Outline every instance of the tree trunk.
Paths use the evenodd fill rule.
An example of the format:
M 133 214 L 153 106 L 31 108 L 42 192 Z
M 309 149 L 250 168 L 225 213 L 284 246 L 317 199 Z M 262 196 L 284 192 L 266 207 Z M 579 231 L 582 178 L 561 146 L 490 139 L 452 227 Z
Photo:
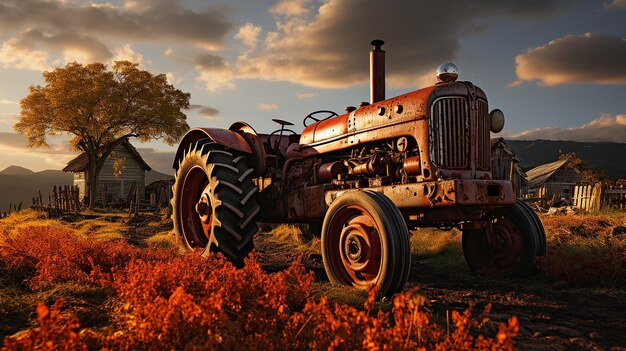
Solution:
M 97 192 L 97 187 L 98 173 L 96 169 L 97 168 L 95 164 L 91 165 L 90 163 L 87 168 L 88 190 L 89 197 L 88 198 L 88 208 L 93 209 L 96 202 Z

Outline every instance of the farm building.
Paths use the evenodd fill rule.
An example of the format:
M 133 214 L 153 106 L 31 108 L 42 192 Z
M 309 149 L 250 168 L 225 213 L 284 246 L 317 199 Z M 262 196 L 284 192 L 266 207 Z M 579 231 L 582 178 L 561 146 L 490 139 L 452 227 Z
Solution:
M 525 183 L 525 173 L 519 165 L 519 159 L 515 153 L 506 143 L 503 138 L 495 138 L 491 140 L 491 158 L 493 179 L 511 180 L 517 197 L 520 197 L 522 187 Z
M 529 170 L 526 172 L 527 178 L 526 194 L 537 197 L 542 196 L 549 198 L 556 194 L 558 198 L 563 198 L 570 201 L 573 195 L 574 187 L 580 185 L 582 177 L 580 171 L 574 168 L 567 166 L 570 160 L 566 158 L 549 163 L 541 165 Z
M 107 195 L 107 203 L 121 199 L 126 201 L 131 191 L 134 193 L 134 188 L 138 189 L 140 198 L 144 198 L 145 188 L 145 172 L 151 170 L 147 163 L 142 158 L 136 149 L 130 143 L 127 139 L 114 149 L 109 158 L 106 159 L 99 175 L 95 203 L 102 203 L 102 197 L 105 190 Z M 63 172 L 74 172 L 73 184 L 79 188 L 79 197 L 82 202 L 87 194 L 87 186 L 86 171 L 88 160 L 86 154 L 82 153 L 67 164 Z M 118 165 L 115 164 L 117 160 Z

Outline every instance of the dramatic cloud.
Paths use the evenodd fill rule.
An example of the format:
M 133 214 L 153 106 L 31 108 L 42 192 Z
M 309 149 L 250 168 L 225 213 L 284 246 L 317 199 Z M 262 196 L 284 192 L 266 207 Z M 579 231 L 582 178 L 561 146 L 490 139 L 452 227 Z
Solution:
M 269 103 L 261 103 L 257 105 L 257 107 L 258 109 L 264 111 L 273 111 L 279 108 L 277 104 Z
M 126 40 L 153 41 L 162 41 L 163 39 L 184 40 L 212 49 L 222 49 L 226 35 L 234 26 L 229 19 L 228 11 L 222 6 L 211 6 L 200 12 L 184 7 L 182 0 L 164 1 L 127 1 L 124 7 L 119 7 L 109 4 L 105 6 L 95 6 L 86 2 L 78 6 L 70 2 L 38 0 L 4 0 L 0 6 L 0 29 L 8 31 L 23 28 L 46 28 L 51 34 L 72 33 L 80 33 L 86 36 L 94 35 L 120 38 Z
M 0 66 L 5 67 L 39 70 L 48 69 L 50 65 L 58 65 L 71 61 L 87 62 L 94 61 L 107 62 L 116 58 L 126 58 L 138 63 L 144 57 L 134 52 L 128 43 L 133 42 L 163 43 L 191 45 L 204 50 L 220 50 L 224 48 L 226 36 L 235 26 L 230 20 L 229 11 L 222 5 L 209 6 L 200 11 L 186 8 L 182 0 L 126 0 L 122 6 L 117 6 L 110 3 L 96 4 L 84 1 L 14 0 L 5 0 L 0 3 L 0 31 L 6 36 L 0 50 Z
M 550 41 L 547 45 L 528 50 L 527 52 L 516 57 L 516 72 L 520 81 L 538 81 L 542 84 L 549 86 L 572 83 L 617 84 L 626 84 L 626 41 L 620 37 L 587 33 L 583 35 L 570 35 Z
M 601 141 L 626 143 L 626 114 L 620 114 L 613 116 L 606 114 L 581 126 L 570 128 L 561 128 L 555 127 L 541 128 L 530 130 L 517 134 L 509 134 L 505 136 L 513 139 L 532 140 L 542 139 L 547 140 L 562 140 L 588 142 Z
M 305 2 L 280 1 L 271 11 L 285 16 L 284 20 L 277 22 L 276 30 L 266 34 L 263 48 L 254 55 L 244 55 L 238 59 L 238 77 L 288 81 L 316 87 L 337 88 L 363 83 L 368 80 L 368 58 L 369 42 L 374 38 L 389 39 L 386 45 L 388 81 L 392 87 L 413 86 L 424 83 L 426 76 L 430 84 L 435 81 L 433 72 L 440 63 L 454 59 L 459 49 L 459 38 L 490 25 L 484 19 L 496 16 L 534 18 L 551 15 L 561 8 L 560 1 L 523 0 L 469 2 L 460 0 L 450 0 L 445 2 L 356 0 L 327 0 L 319 7 L 318 12 L 307 15 Z M 441 11 L 445 11 L 445 18 L 454 20 L 442 22 Z M 305 10 L 292 10 L 290 3 L 295 7 Z
M 194 104 L 192 106 L 191 104 L 189 109 L 208 119 L 215 119 L 220 112 L 219 110 L 212 107 L 202 105 Z

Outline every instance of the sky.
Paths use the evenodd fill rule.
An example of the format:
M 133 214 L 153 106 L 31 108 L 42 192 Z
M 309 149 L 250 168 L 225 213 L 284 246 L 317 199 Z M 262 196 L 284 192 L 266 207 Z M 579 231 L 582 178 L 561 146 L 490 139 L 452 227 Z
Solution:
M 165 74 L 175 87 L 191 94 L 191 108 L 185 111 L 190 126 L 228 128 L 234 121 L 245 120 L 262 134 L 279 128 L 271 119 L 278 118 L 293 122 L 296 132 L 303 130 L 302 118 L 314 110 L 343 111 L 344 107 L 369 100 L 369 41 L 379 38 L 386 41 L 387 98 L 434 84 L 437 65 L 453 61 L 459 68 L 461 80 L 468 80 L 481 87 L 489 98 L 490 108 L 500 108 L 506 115 L 505 130 L 499 134 L 508 138 L 626 142 L 626 0 L 574 1 L 544 0 L 432 0 L 233 0 L 215 1 L 185 0 L 0 0 L 0 170 L 14 164 L 36 171 L 61 168 L 77 153 L 70 150 L 67 135 L 49 138 L 50 148 L 28 149 L 25 138 L 12 129 L 20 114 L 19 101 L 27 95 L 29 86 L 43 84 L 42 73 L 71 62 L 112 64 L 115 60 L 131 60 L 154 74 Z M 147 163 L 160 172 L 170 173 L 174 147 L 159 141 L 135 143 Z

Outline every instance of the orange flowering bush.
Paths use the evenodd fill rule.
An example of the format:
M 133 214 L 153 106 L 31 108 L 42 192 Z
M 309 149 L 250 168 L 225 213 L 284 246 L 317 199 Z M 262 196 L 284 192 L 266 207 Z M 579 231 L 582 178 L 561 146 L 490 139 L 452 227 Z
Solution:
M 60 309 L 63 303 L 63 300 L 59 300 L 49 309 L 45 304 L 39 304 L 36 311 L 39 327 L 28 331 L 27 335 L 19 338 L 5 338 L 2 350 L 12 351 L 23 350 L 40 350 L 45 351 L 60 350 L 87 350 L 86 344 L 80 340 L 78 335 L 79 323 L 77 317 L 65 317 L 60 314 Z
M 25 230 L 25 234 L 5 243 L 0 262 L 14 270 L 23 272 L 28 282 L 40 290 L 55 282 L 76 281 L 101 286 L 109 292 L 108 325 L 97 329 L 80 329 L 76 317 L 61 315 L 59 303 L 49 310 L 43 304 L 37 308 L 39 326 L 4 341 L 6 350 L 39 349 L 172 350 L 177 349 L 282 350 L 511 350 L 519 327 L 514 317 L 501 325 L 496 333 L 485 328 L 489 306 L 476 318 L 469 309 L 461 313 L 453 312 L 450 326 L 436 324 L 425 306 L 427 299 L 415 292 L 405 292 L 394 296 L 392 311 L 377 309 L 376 292 L 371 290 L 362 309 L 329 302 L 327 297 L 315 298 L 310 294 L 315 277 L 299 262 L 280 272 L 271 274 L 264 271 L 252 254 L 242 269 L 235 268 L 218 254 L 205 259 L 193 254 L 183 256 L 133 247 L 125 243 L 91 243 L 67 233 L 43 229 L 38 232 Z
M 165 259 L 173 254 L 162 250 L 158 251 L 137 248 L 120 241 L 114 242 L 104 242 L 75 236 L 70 230 L 58 227 L 28 227 L 19 229 L 17 233 L 5 239 L 0 252 L 0 257 L 7 269 L 11 271 L 15 276 L 24 279 L 32 289 L 40 289 L 49 285 L 69 281 L 88 283 L 107 284 L 112 280 L 112 270 L 122 267 L 131 260 L 136 258 L 153 259 Z

